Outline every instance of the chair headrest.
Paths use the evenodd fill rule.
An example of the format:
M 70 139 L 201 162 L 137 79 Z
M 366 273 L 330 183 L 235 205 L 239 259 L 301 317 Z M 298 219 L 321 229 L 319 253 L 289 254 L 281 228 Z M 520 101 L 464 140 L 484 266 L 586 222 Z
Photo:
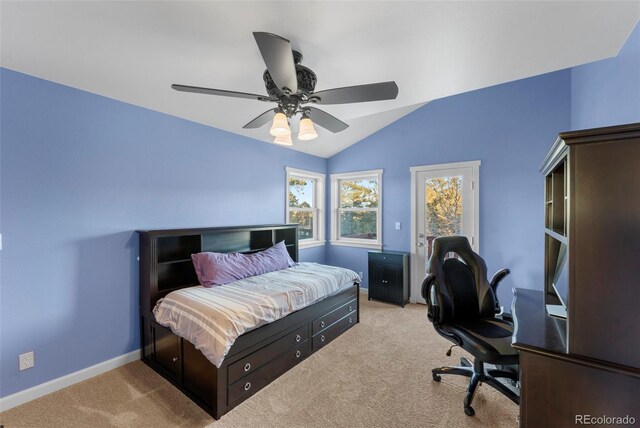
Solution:
M 442 264 L 446 255 L 451 252 L 455 253 L 468 265 L 475 263 L 478 256 L 473 251 L 466 236 L 442 236 L 444 237 L 439 237 L 434 240 L 430 264 L 432 259 L 439 264 Z
M 455 253 L 467 266 L 473 275 L 475 288 L 475 294 L 478 304 L 478 314 L 486 314 L 490 315 L 493 313 L 495 304 L 495 297 L 487 279 L 487 269 L 485 261 L 477 254 L 473 251 L 467 238 L 463 236 L 446 236 L 436 238 L 433 243 L 432 254 L 428 262 L 428 271 L 435 276 L 436 289 L 439 294 L 445 299 L 444 303 L 445 307 L 441 309 L 441 321 L 453 318 L 455 316 L 455 302 L 456 294 L 455 290 L 448 288 L 443 268 L 447 253 Z

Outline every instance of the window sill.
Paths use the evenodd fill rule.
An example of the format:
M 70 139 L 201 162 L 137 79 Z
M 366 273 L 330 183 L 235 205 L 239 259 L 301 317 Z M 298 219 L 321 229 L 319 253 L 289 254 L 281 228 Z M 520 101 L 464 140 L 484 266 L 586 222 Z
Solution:
M 316 247 L 325 246 L 326 242 L 325 240 L 312 240 L 314 241 L 309 241 L 307 242 L 303 241 L 299 241 L 298 244 L 298 248 L 301 249 L 313 248 Z
M 373 242 L 369 243 L 365 242 L 358 242 L 339 240 L 330 240 L 331 245 L 339 246 L 354 247 L 359 248 L 374 249 L 381 250 L 383 246 L 381 243 Z

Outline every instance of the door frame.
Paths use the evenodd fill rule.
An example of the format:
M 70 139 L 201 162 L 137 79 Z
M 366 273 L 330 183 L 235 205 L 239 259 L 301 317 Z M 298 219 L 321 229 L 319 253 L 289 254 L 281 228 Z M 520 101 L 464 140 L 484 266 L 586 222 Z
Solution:
M 472 180 L 473 210 L 474 214 L 472 235 L 473 239 L 472 248 L 477 253 L 480 247 L 479 198 L 479 168 L 481 164 L 481 160 L 470 161 L 460 162 L 418 166 L 410 167 L 411 179 L 411 258 L 411 290 L 410 303 L 422 303 L 421 290 L 420 290 L 424 275 L 423 268 L 417 262 L 417 245 L 418 243 L 416 238 L 418 226 L 417 221 L 417 201 L 418 197 L 417 193 L 419 188 L 417 181 L 417 173 L 459 168 L 472 168 Z

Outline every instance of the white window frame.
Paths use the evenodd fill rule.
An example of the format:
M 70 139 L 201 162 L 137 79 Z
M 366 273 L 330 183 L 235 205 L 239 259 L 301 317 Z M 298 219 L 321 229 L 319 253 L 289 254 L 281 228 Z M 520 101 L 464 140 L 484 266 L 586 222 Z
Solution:
M 383 169 L 372 170 L 344 173 L 334 174 L 330 174 L 331 184 L 331 199 L 332 203 L 331 216 L 331 238 L 330 242 L 332 245 L 376 249 L 380 250 L 383 246 L 382 241 L 382 179 Z M 369 179 L 376 178 L 378 183 L 378 207 L 366 209 L 372 211 L 377 211 L 377 240 L 349 238 L 344 238 L 340 237 L 339 222 L 339 214 L 342 209 L 340 207 L 340 191 L 339 184 L 340 180 L 348 179 L 351 180 Z
M 321 173 L 288 167 L 286 167 L 285 196 L 285 219 L 286 223 L 290 223 L 290 213 L 292 210 L 297 211 L 309 211 L 313 212 L 314 237 L 307 239 L 300 239 L 297 246 L 301 249 L 316 247 L 325 245 L 326 241 L 325 236 L 325 187 L 326 175 Z M 300 178 L 307 180 L 314 180 L 315 183 L 313 187 L 313 208 L 295 208 L 289 207 L 289 181 L 291 177 Z

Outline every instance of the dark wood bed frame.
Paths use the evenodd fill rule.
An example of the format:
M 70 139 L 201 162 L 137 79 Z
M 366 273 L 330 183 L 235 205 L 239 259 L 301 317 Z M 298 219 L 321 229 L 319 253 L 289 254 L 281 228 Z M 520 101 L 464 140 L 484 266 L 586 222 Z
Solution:
M 250 253 L 265 249 L 283 240 L 293 260 L 298 262 L 298 240 L 297 225 L 263 225 L 257 226 L 154 230 L 138 231 L 140 239 L 140 290 L 142 361 L 168 380 L 207 412 L 217 419 L 310 355 L 359 322 L 359 284 L 276 321 L 241 335 L 232 346 L 220 368 L 216 368 L 194 345 L 155 322 L 152 310 L 158 300 L 174 290 L 197 285 L 198 281 L 191 259 L 191 254 L 205 251 Z

